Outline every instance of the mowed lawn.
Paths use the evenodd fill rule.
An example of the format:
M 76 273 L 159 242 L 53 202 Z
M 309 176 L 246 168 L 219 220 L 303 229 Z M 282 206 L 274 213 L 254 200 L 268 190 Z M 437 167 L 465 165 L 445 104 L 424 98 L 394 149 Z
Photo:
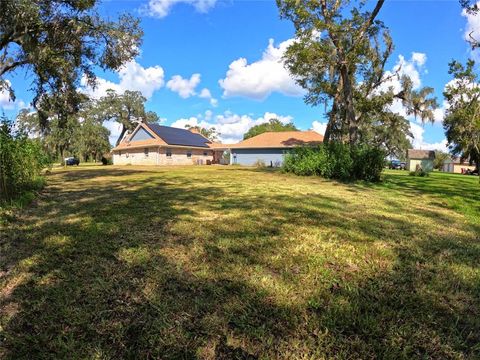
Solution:
M 346 184 L 314 178 L 304 178 L 273 171 L 214 166 L 210 167 L 84 167 L 55 170 L 48 178 L 48 187 L 32 205 L 20 211 L 0 231 L 0 358 L 113 359 L 415 359 L 480 359 L 480 188 L 476 177 L 435 173 L 427 178 L 410 177 L 406 172 L 386 172 L 383 184 Z

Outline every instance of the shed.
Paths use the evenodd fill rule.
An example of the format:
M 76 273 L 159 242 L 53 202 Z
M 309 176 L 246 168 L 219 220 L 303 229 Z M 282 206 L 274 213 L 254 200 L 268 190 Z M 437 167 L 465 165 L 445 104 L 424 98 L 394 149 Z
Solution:
M 407 169 L 410 171 L 415 171 L 418 167 L 426 171 L 432 171 L 434 166 L 435 152 L 436 151 L 430 150 L 409 149 L 407 152 Z

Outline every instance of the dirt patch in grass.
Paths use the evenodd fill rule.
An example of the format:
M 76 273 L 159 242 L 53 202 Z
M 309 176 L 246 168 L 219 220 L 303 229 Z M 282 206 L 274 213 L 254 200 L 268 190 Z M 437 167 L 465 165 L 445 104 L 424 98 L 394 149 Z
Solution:
M 480 244 L 477 211 L 480 201 L 477 180 L 435 174 L 427 179 L 409 177 L 400 172 L 388 172 L 384 184 L 347 184 L 243 168 L 212 167 L 144 168 L 129 167 L 81 168 L 54 171 L 39 202 L 16 215 L 16 220 L 0 228 L 0 310 L 0 353 L 2 358 L 106 358 L 219 359 L 422 358 L 455 359 L 480 357 Z M 455 189 L 455 181 L 461 181 L 462 189 Z

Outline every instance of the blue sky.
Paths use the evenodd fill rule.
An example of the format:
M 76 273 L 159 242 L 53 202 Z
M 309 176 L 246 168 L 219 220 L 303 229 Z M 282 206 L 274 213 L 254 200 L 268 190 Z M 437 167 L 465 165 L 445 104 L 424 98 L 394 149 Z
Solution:
M 167 125 L 182 126 L 188 124 L 217 127 L 226 143 L 237 141 L 249 127 L 275 117 L 285 121 L 293 121 L 300 129 L 314 128 L 321 133 L 325 126 L 324 108 L 305 105 L 302 98 L 302 90 L 297 87 L 279 61 L 284 50 L 293 36 L 293 26 L 288 21 L 280 19 L 275 1 L 162 0 L 138 1 L 103 1 L 99 9 L 105 16 L 114 17 L 123 12 L 130 12 L 140 17 L 145 34 L 140 56 L 118 73 L 98 72 L 99 82 L 96 90 L 85 90 L 95 96 L 101 96 L 107 88 L 140 90 L 148 98 L 147 109 L 156 111 Z M 443 103 L 442 90 L 451 79 L 448 73 L 448 63 L 453 59 L 464 61 L 472 54 L 465 40 L 465 32 L 480 28 L 480 19 L 463 16 L 458 1 L 399 1 L 391 0 L 386 3 L 379 16 L 390 29 L 396 48 L 386 68 L 392 70 L 400 64 L 402 71 L 416 79 L 417 86 L 431 86 L 435 89 L 439 102 Z M 441 124 L 443 109 L 438 109 L 435 124 L 422 126 L 411 119 L 415 147 L 428 148 L 444 148 L 444 136 Z M 32 94 L 28 91 L 30 80 L 21 72 L 10 78 L 18 99 L 15 104 L 9 103 L 0 93 L 0 105 L 7 115 L 12 115 L 31 100 Z M 113 140 L 118 133 L 117 125 L 108 123 Z

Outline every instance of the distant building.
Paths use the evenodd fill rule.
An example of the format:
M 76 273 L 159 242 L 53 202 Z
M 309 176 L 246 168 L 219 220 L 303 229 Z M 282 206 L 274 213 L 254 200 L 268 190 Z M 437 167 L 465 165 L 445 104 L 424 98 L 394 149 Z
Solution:
M 266 132 L 242 141 L 236 144 L 229 145 L 231 152 L 230 164 L 235 164 L 251 166 L 261 162 L 267 166 L 278 167 L 282 165 L 286 152 L 298 146 L 311 145 L 317 145 L 323 142 L 323 136 L 314 131 L 286 131 L 282 132 Z
M 444 161 L 442 171 L 446 172 L 455 173 L 464 173 L 467 169 L 470 170 L 475 170 L 475 165 L 470 165 L 468 161 L 461 161 L 461 157 L 453 157 Z
M 407 170 L 414 171 L 419 168 L 423 169 L 425 171 L 432 171 L 434 166 L 435 152 L 436 151 L 428 150 L 409 149 L 407 152 Z
M 140 123 L 132 133 L 133 134 L 124 137 L 120 144 L 113 149 L 113 161 L 115 165 L 195 165 L 219 163 L 225 149 L 224 145 L 213 142 L 194 130 L 180 129 L 156 124 Z

